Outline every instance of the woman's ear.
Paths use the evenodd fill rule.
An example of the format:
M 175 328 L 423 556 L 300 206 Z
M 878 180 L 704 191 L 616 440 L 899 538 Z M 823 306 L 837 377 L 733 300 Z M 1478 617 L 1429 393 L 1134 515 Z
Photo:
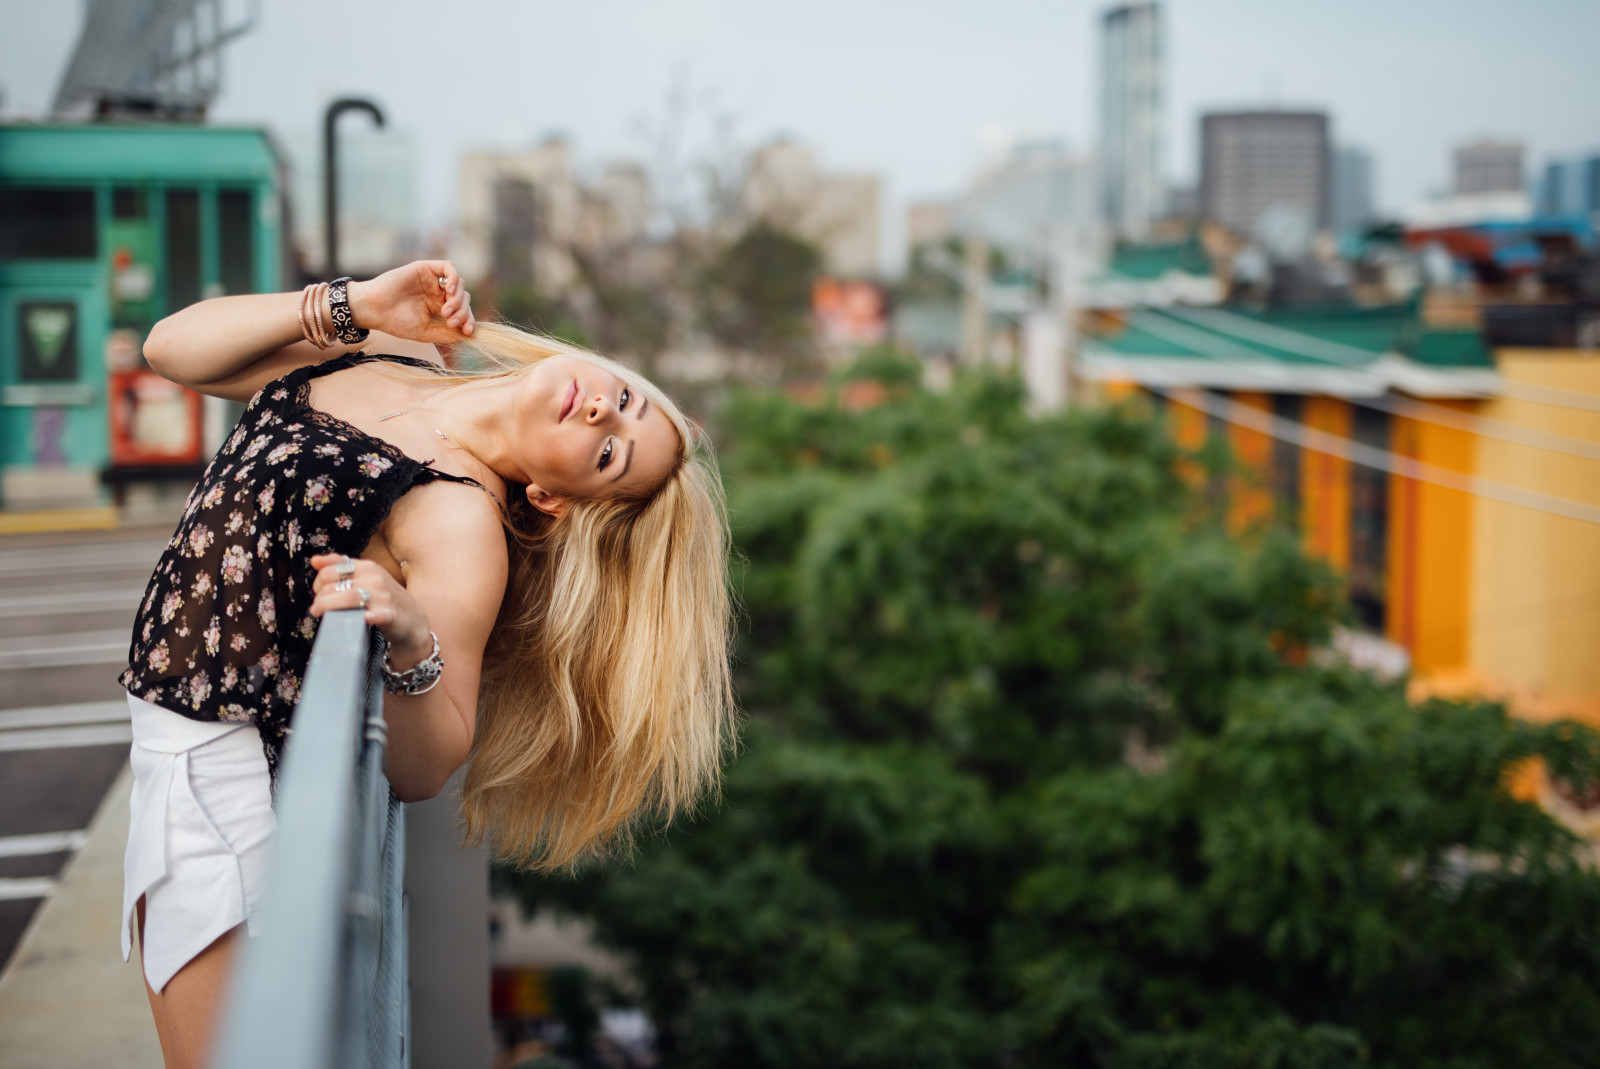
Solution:
M 527 500 L 538 510 L 553 517 L 560 517 L 565 507 L 566 499 L 560 496 L 548 493 L 535 484 L 528 484 L 525 489 Z

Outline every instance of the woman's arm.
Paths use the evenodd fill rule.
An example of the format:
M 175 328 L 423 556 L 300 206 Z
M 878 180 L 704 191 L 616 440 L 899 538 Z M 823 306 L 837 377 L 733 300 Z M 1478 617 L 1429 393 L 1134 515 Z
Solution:
M 404 672 L 431 653 L 431 633 L 437 634 L 445 667 L 437 685 L 421 695 L 386 694 L 385 706 L 388 740 L 384 771 L 397 796 L 408 803 L 434 797 L 469 755 L 474 735 L 482 657 L 504 593 L 508 567 L 503 529 L 486 496 L 481 502 L 463 495 L 483 495 L 475 489 L 442 484 L 410 494 L 396 509 L 387 539 L 389 550 L 404 563 L 405 583 L 398 583 L 379 563 L 357 559 L 350 591 L 334 591 L 341 555 L 325 554 L 311 558 L 318 571 L 312 614 L 359 606 L 358 586 L 371 592 L 366 620 L 386 634 L 392 668 Z M 462 508 L 433 498 L 450 492 L 462 497 Z
M 152 368 L 170 380 L 198 391 L 245 402 L 263 385 L 297 368 L 341 355 L 353 347 L 340 344 L 323 351 L 303 340 L 299 315 L 301 293 L 226 296 L 198 302 L 157 322 L 146 341 L 143 353 Z M 356 325 L 396 338 L 425 344 L 455 342 L 472 333 L 474 324 L 469 294 L 449 261 L 418 261 L 348 286 L 348 298 Z M 324 322 L 332 320 L 324 306 Z M 378 344 L 371 338 L 364 346 Z

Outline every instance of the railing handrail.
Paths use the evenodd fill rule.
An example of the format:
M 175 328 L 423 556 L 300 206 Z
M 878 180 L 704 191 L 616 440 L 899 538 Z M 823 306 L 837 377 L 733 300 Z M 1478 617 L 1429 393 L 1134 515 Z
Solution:
M 276 836 L 260 914 L 260 937 L 243 940 L 215 1063 L 223 1069 L 319 1069 L 343 1064 L 349 1045 L 340 1038 L 366 1022 L 339 1019 L 368 1012 L 364 1004 L 351 1005 L 348 959 L 356 946 L 369 950 L 404 930 L 397 918 L 383 918 L 384 910 L 398 911 L 398 889 L 378 902 L 356 888 L 375 878 L 368 854 L 383 851 L 384 832 L 376 826 L 389 795 L 381 770 L 383 735 L 381 689 L 374 694 L 369 677 L 369 630 L 360 609 L 328 612 L 319 627 L 279 778 Z M 375 942 L 351 937 L 352 914 L 378 933 Z

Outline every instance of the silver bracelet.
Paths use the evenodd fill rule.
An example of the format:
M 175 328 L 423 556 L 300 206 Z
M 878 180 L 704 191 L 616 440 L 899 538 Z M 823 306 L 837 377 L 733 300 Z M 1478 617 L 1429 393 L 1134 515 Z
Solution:
M 386 691 L 398 694 L 415 695 L 424 693 L 436 686 L 442 674 L 444 666 L 436 633 L 431 632 L 432 652 L 415 666 L 402 672 L 394 671 L 389 660 L 389 649 L 385 646 L 381 671 Z

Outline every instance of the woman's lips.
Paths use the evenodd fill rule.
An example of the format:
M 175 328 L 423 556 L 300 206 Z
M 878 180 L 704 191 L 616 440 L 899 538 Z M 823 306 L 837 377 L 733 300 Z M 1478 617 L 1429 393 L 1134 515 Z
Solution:
M 579 395 L 579 384 L 575 378 L 569 387 L 565 397 L 558 421 L 563 422 L 577 407 L 577 399 Z

